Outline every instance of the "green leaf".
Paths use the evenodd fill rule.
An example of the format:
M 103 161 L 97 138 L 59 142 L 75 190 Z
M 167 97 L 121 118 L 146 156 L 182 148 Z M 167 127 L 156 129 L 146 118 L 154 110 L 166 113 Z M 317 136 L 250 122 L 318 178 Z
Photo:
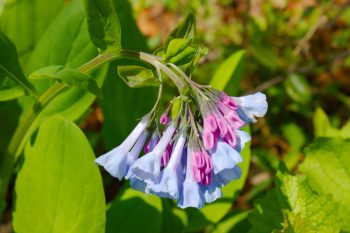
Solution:
M 102 89 L 104 98 L 99 100 L 100 105 L 104 116 L 103 129 L 103 133 L 104 139 L 107 149 L 111 149 L 123 140 L 129 134 L 139 118 L 148 112 L 152 107 L 156 99 L 157 89 L 155 88 L 129 89 L 119 77 L 112 64 L 108 74 L 108 78 L 104 84 Z M 120 17 L 121 29 L 123 31 L 122 36 L 122 44 L 124 48 L 135 50 L 148 51 L 146 41 L 140 32 L 132 16 L 133 14 L 130 4 L 127 0 L 119 0 L 117 3 L 117 12 Z M 132 106 L 132 110 L 130 110 L 130 106 Z
M 60 13 L 50 26 L 38 44 L 32 55 L 27 67 L 27 73 L 31 73 L 43 67 L 49 66 L 60 65 L 69 68 L 75 69 L 96 56 L 98 52 L 89 37 L 83 13 L 82 2 L 79 0 L 74 0 L 68 3 L 64 10 Z M 41 113 L 37 122 L 38 124 L 50 115 L 58 113 L 71 120 L 76 120 L 84 114 L 93 102 L 95 100 L 95 96 L 79 88 L 72 87 L 58 95 Z M 102 86 L 108 67 L 104 67 L 91 74 L 96 80 L 99 86 Z M 34 84 L 41 93 L 52 85 L 53 80 L 37 80 Z M 23 100 L 22 105 L 25 107 L 31 106 Z
M 18 61 L 16 48 L 6 35 L 0 31 L 0 52 L 1 50 L 0 57 L 0 101 L 13 99 L 18 97 L 22 95 L 26 92 L 30 94 L 35 95 L 35 89 L 32 84 L 28 81 L 24 75 L 20 65 Z
M 118 1 L 114 0 L 98 0 L 100 1 L 92 0 L 84 0 L 84 4 L 86 15 L 86 19 L 88 24 L 88 28 L 92 42 L 100 49 L 104 52 L 111 51 L 119 51 L 121 47 L 121 29 L 116 6 Z
M 118 74 L 129 87 L 136 88 L 151 86 L 158 86 L 160 83 L 158 79 L 153 72 L 149 66 L 149 68 L 145 68 L 140 66 L 118 66 Z
M 313 120 L 314 132 L 315 137 L 337 137 L 350 138 L 347 134 L 347 130 L 346 129 L 350 126 L 344 125 L 344 129 L 340 130 L 336 129 L 337 128 L 332 127 L 328 117 L 322 108 L 318 107 L 315 111 L 313 116 Z
M 304 180 L 298 177 L 289 175 L 281 169 L 277 174 L 276 184 L 276 188 L 268 192 L 264 198 L 256 200 L 254 204 L 255 208 L 253 212 L 248 217 L 252 225 L 251 233 L 279 232 L 298 233 L 310 232 L 325 233 L 340 232 L 341 220 L 339 216 L 339 208 L 332 200 L 331 195 L 321 195 L 312 190 Z
M 191 39 L 181 38 L 177 38 L 170 41 L 166 50 L 165 57 L 166 58 L 168 59 L 173 57 L 179 54 L 180 53 L 190 45 L 192 41 Z
M 300 170 L 307 176 L 307 180 L 311 187 L 315 189 L 319 192 L 330 194 L 333 198 L 340 206 L 341 215 L 343 218 L 344 226 L 343 230 L 350 231 L 350 158 L 349 154 L 350 148 L 350 140 L 344 140 L 337 138 L 319 138 L 305 151 L 306 155 L 306 158 L 300 166 Z
M 120 192 L 107 211 L 107 216 L 106 233 L 117 233 L 121 232 L 136 233 L 142 232 L 143 233 L 156 233 L 160 232 L 162 219 L 162 203 L 160 198 L 156 196 L 152 195 L 148 195 L 134 190 L 130 188 L 126 188 Z
M 65 2 L 61 0 L 50 0 L 49 5 L 47 0 L 21 0 L 19 1 L 5 1 L 4 7 L 0 19 L 0 28 L 13 42 L 16 46 L 19 56 L 20 62 L 25 69 L 28 60 L 37 43 L 57 14 L 64 8 Z
M 97 167 L 94 163 L 94 154 L 87 140 L 82 132 L 75 124 L 60 117 L 54 117 L 46 121 L 40 128 L 37 136 L 33 145 L 27 144 L 25 152 L 25 160 L 23 166 L 18 175 L 15 188 L 16 192 L 16 207 L 13 214 L 14 220 L 13 224 L 15 232 L 83 232 L 104 232 L 105 216 L 105 202 L 102 181 Z
M 170 33 L 164 43 L 166 49 L 170 41 L 177 38 L 194 39 L 195 35 L 196 27 L 196 21 L 195 17 L 193 13 L 189 13 L 183 21 Z
M 196 56 L 197 52 L 197 48 L 190 46 L 188 47 L 187 47 L 182 51 L 178 53 L 178 54 L 173 57 L 172 56 L 169 60 L 169 62 L 174 64 L 178 66 L 181 66 L 190 63 Z
M 243 63 L 244 54 L 245 54 L 244 50 L 240 50 L 234 53 L 229 57 L 219 66 L 211 80 L 210 85 L 217 89 L 222 91 L 227 90 L 229 91 L 229 94 L 236 94 L 238 90 L 241 79 L 241 71 Z
M 68 84 L 68 85 L 72 86 L 76 86 L 81 88 L 95 95 L 100 97 L 101 96 L 101 92 L 96 82 L 96 80 L 89 75 L 70 68 L 66 68 L 63 66 L 48 66 L 50 67 L 45 67 L 38 70 L 33 73 L 29 76 L 29 79 L 56 79 Z

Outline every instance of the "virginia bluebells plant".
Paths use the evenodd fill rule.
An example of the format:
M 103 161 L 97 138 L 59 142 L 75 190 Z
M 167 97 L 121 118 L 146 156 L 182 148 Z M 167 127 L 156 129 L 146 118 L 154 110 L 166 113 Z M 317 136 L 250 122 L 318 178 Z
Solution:
M 152 111 L 144 116 L 127 138 L 116 148 L 96 159 L 96 163 L 104 167 L 113 177 L 129 179 L 132 188 L 148 194 L 154 194 L 158 196 L 175 200 L 180 208 L 192 207 L 199 208 L 203 207 L 205 203 L 211 203 L 222 196 L 221 188 L 233 180 L 240 179 L 242 171 L 239 164 L 243 159 L 240 153 L 246 143 L 250 140 L 250 136 L 240 129 L 245 125 L 252 122 L 256 123 L 256 117 L 263 117 L 267 111 L 266 95 L 260 93 L 239 97 L 231 97 L 226 94 L 211 87 L 197 84 L 173 64 L 164 62 L 160 59 L 151 55 L 143 54 L 143 60 L 154 66 L 160 79 L 162 74 L 167 76 L 175 83 L 181 95 L 173 99 L 160 116 L 158 114 L 161 95 L 161 86 L 159 97 Z

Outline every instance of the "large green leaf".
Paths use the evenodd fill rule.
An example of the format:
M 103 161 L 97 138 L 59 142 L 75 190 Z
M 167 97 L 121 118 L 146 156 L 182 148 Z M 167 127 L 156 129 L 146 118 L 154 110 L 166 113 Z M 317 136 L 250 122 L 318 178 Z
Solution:
M 95 46 L 106 52 L 109 51 L 116 51 L 120 50 L 121 46 L 121 33 L 120 24 L 117 12 L 117 0 L 98 0 L 100 1 L 92 0 L 84 0 L 84 4 L 86 13 L 86 18 L 91 39 Z
M 32 55 L 27 68 L 27 73 L 31 73 L 39 69 L 47 66 L 60 65 L 73 69 L 77 68 L 97 55 L 97 50 L 90 40 L 84 18 L 82 4 L 80 0 L 72 0 L 67 6 L 57 17 L 48 29 L 40 41 Z M 83 115 L 95 99 L 95 96 L 79 88 L 70 88 L 57 96 L 45 109 L 40 115 L 38 123 L 49 115 L 59 113 L 72 120 L 76 120 Z M 38 90 L 42 92 L 52 85 L 52 80 L 39 80 L 34 83 Z M 97 83 L 101 86 L 105 77 L 107 69 L 101 69 L 91 75 L 96 79 Z
M 51 22 L 64 6 L 64 1 L 60 0 L 50 0 L 49 5 L 47 0 L 22 0 L 18 1 L 6 1 L 0 19 L 0 29 L 13 41 L 17 48 L 21 64 L 25 65 L 37 43 Z
M 105 203 L 102 183 L 98 168 L 94 163 L 94 154 L 87 140 L 82 132 L 75 124 L 60 117 L 54 117 L 42 124 L 33 145 L 28 144 L 25 151 L 25 160 L 16 182 L 16 204 L 14 212 L 14 230 L 19 233 L 24 232 L 55 232 L 59 233 L 64 232 L 74 232 L 78 233 L 93 232 L 104 232 L 105 216 Z
M 305 151 L 306 155 L 305 161 L 301 164 L 300 169 L 307 176 L 310 186 L 318 191 L 332 195 L 334 200 L 339 203 L 344 224 L 344 230 L 350 231 L 350 158 L 349 154 L 350 148 L 350 140 L 342 140 L 338 138 L 330 139 L 332 138 L 319 138 Z
M 115 232 L 116 233 L 122 232 L 127 233 L 156 233 L 160 232 L 162 219 L 162 206 L 161 199 L 153 195 L 148 195 L 134 190 L 130 188 L 126 188 L 118 194 L 118 195 L 111 205 L 107 212 L 107 217 L 106 232 L 111 233 Z
M 13 99 L 20 96 L 26 92 L 31 94 L 35 94 L 35 90 L 32 84 L 28 81 L 24 75 L 20 65 L 17 58 L 17 52 L 15 47 L 11 41 L 5 34 L 0 31 L 0 52 L 1 50 L 0 57 L 0 101 Z
M 241 79 L 241 74 L 243 62 L 243 60 L 245 52 L 241 50 L 234 53 L 229 57 L 219 66 L 212 79 L 211 80 L 210 85 L 219 90 L 226 91 L 230 94 L 232 95 L 237 94 L 239 86 Z
M 341 219 L 339 215 L 339 206 L 333 202 L 330 195 L 324 195 L 316 193 L 303 179 L 287 174 L 283 169 L 278 172 L 276 182 L 277 187 L 269 192 L 263 199 L 259 199 L 254 203 L 255 207 L 254 211 L 249 215 L 249 219 L 252 225 L 251 233 L 281 232 L 296 233 L 314 232 L 321 233 L 335 233 L 340 231 L 341 223 Z

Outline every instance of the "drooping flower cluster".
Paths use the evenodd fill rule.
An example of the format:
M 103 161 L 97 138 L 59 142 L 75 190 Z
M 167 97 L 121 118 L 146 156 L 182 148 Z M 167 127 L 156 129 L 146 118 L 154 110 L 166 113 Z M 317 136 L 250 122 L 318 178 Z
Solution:
M 261 93 L 239 97 L 231 97 L 208 86 L 201 86 L 187 79 L 190 89 L 187 98 L 181 98 L 181 106 L 174 116 L 174 110 L 169 106 L 160 117 L 158 122 L 155 111 L 144 116 L 127 138 L 116 148 L 96 159 L 96 163 L 102 166 L 113 176 L 120 180 L 124 178 L 130 180 L 131 187 L 147 194 L 154 194 L 161 197 L 174 199 L 181 208 L 191 207 L 200 208 L 206 203 L 210 203 L 222 196 L 221 187 L 226 185 L 231 181 L 240 178 L 242 172 L 238 164 L 243 160 L 240 153 L 246 142 L 250 141 L 250 136 L 245 132 L 240 130 L 245 124 L 256 121 L 255 117 L 263 117 L 267 110 L 266 96 Z

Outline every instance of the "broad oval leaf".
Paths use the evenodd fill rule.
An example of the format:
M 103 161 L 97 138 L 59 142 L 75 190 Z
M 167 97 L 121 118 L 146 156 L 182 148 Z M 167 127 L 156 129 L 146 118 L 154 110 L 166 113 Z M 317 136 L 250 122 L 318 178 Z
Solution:
M 107 216 L 106 233 L 117 233 L 121 232 L 136 233 L 142 232 L 143 233 L 156 233 L 160 232 L 162 219 L 162 203 L 160 198 L 153 195 L 148 195 L 134 190 L 130 188 L 126 188 L 120 192 L 107 211 Z
M 72 86 L 76 86 L 81 88 L 97 96 L 101 96 L 101 92 L 97 84 L 95 79 L 93 79 L 90 75 L 83 73 L 79 72 L 79 71 L 74 69 L 66 68 L 63 66 L 48 66 L 50 67 L 45 67 L 38 70 L 33 73 L 29 76 L 29 79 L 56 79 L 68 84 L 68 85 Z
M 92 42 L 100 49 L 104 52 L 111 51 L 116 51 L 120 50 L 121 46 L 121 33 L 120 24 L 116 8 L 117 0 L 98 0 L 100 1 L 92 0 L 84 0 L 84 3 L 86 15 L 86 19 L 88 24 L 88 28 Z
M 18 175 L 15 188 L 16 192 L 16 207 L 14 213 L 14 228 L 16 232 L 39 232 L 55 232 L 59 233 L 64 232 L 74 232 L 78 233 L 93 232 L 104 232 L 105 216 L 105 204 L 103 187 L 98 168 L 94 163 L 94 154 L 87 140 L 82 132 L 75 124 L 60 117 L 53 117 L 42 124 L 33 145 L 27 144 L 25 152 L 25 158 L 23 166 Z
M 0 57 L 0 101 L 13 99 L 20 96 L 26 92 L 30 94 L 35 95 L 35 89 L 32 84 L 28 81 L 24 75 L 20 65 L 18 61 L 16 49 L 14 45 L 6 35 L 0 31 L 0 52 L 1 50 Z

